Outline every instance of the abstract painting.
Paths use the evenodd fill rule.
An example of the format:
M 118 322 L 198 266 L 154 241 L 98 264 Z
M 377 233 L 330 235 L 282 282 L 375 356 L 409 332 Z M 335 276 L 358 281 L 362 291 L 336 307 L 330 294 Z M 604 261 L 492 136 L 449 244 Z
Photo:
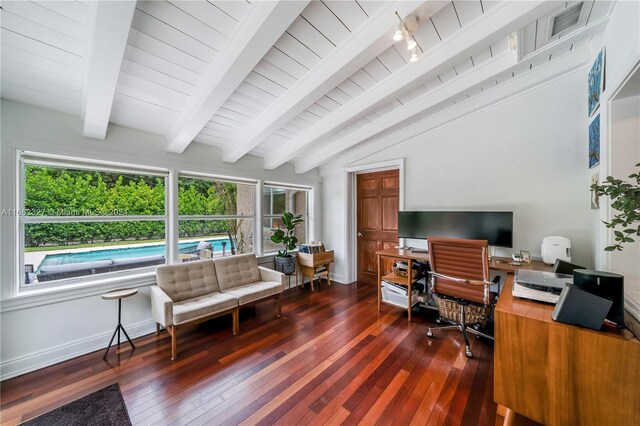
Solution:
M 592 168 L 599 164 L 600 160 L 600 114 L 599 112 L 591 122 L 589 126 L 589 168 Z
M 605 51 L 603 47 L 598 54 L 588 74 L 588 115 L 590 118 L 600 105 L 600 100 L 601 94 L 604 90 L 604 82 L 605 76 L 604 72 L 605 62 Z

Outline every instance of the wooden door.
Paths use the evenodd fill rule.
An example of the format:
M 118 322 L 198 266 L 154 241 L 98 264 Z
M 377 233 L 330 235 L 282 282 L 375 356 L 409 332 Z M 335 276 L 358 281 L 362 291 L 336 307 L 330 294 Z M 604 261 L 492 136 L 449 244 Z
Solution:
M 376 251 L 397 246 L 398 242 L 397 221 L 399 205 L 399 170 L 385 171 L 357 175 L 357 254 L 358 258 L 357 267 L 357 278 L 359 282 L 376 284 L 377 276 L 377 266 Z

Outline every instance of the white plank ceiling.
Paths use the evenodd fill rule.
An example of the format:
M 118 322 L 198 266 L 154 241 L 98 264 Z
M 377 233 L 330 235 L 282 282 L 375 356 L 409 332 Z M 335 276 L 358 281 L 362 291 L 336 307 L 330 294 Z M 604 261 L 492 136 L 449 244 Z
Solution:
M 351 0 L 325 1 L 310 1 L 287 22 L 288 28 L 246 66 L 237 66 L 239 84 L 230 87 L 210 119 L 207 113 L 196 130 L 194 142 L 218 146 L 231 162 L 248 153 L 265 157 L 265 168 L 274 168 L 286 162 L 293 162 L 301 173 L 345 154 L 353 156 L 407 128 L 430 119 L 452 107 L 483 96 L 501 85 L 537 72 L 551 62 L 585 49 L 591 37 L 604 29 L 611 6 L 609 1 L 559 2 L 498 2 L 481 0 L 414 2 Z M 246 29 L 244 22 L 256 12 L 257 2 L 239 1 L 138 1 L 135 6 L 113 97 L 103 101 L 111 103 L 109 122 L 171 137 L 192 100 L 209 94 L 200 93 L 216 64 L 232 53 L 235 38 Z M 92 3 L 73 1 L 3 1 L 0 16 L 2 57 L 1 76 L 2 97 L 82 117 L 92 26 Z M 417 16 L 419 25 L 412 35 L 417 44 L 419 60 L 411 64 L 405 41 L 392 42 L 396 10 Z M 568 12 L 564 20 L 554 18 L 561 12 Z M 362 42 L 362 33 L 372 38 Z

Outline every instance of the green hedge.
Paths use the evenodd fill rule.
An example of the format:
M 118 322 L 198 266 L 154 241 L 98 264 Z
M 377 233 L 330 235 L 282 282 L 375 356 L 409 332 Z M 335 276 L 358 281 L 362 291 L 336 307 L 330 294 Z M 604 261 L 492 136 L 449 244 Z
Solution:
M 121 175 L 115 173 L 83 171 L 29 165 L 25 167 L 26 186 L 25 208 L 28 214 L 42 216 L 98 216 L 165 215 L 165 190 L 163 178 L 144 176 Z M 110 241 L 143 240 L 165 238 L 165 221 L 152 221 L 132 222 L 113 222 L 39 223 L 27 224 L 25 228 L 25 246 L 61 245 Z M 180 214 L 190 215 L 236 214 L 237 186 L 233 184 L 192 179 L 179 179 L 178 205 Z M 220 220 L 216 221 L 181 221 L 179 228 L 180 237 L 192 237 L 225 234 L 230 230 L 235 231 L 235 221 Z

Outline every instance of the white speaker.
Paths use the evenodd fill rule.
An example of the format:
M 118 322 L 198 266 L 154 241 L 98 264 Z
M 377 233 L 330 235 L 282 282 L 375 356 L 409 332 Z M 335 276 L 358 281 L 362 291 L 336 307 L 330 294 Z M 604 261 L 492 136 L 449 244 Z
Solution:
M 544 264 L 554 264 L 557 259 L 569 262 L 571 262 L 571 242 L 569 238 L 558 236 L 548 236 L 543 238 L 541 248 L 541 252 Z

